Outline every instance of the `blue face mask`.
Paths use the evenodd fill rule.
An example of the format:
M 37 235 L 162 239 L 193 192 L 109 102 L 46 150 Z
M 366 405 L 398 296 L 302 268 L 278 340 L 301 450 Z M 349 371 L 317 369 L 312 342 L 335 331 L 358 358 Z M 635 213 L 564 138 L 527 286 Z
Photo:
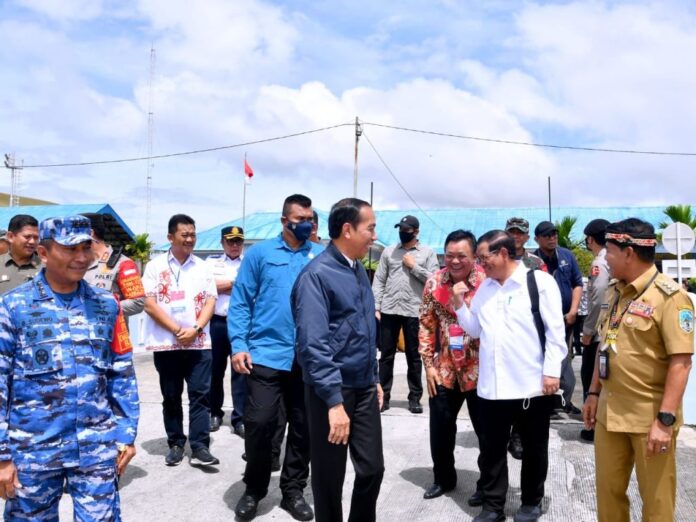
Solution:
M 298 241 L 303 242 L 307 240 L 311 236 L 313 229 L 313 222 L 304 220 L 297 223 L 288 222 L 287 227 L 290 231 L 295 237 Z

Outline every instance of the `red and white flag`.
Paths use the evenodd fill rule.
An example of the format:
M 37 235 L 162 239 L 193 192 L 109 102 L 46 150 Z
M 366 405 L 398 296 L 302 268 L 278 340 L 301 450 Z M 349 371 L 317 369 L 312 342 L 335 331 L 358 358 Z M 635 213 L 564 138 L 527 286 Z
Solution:
M 252 170 L 245 157 L 244 162 L 244 172 L 246 183 L 247 184 L 251 184 L 251 180 L 254 174 L 253 170 Z

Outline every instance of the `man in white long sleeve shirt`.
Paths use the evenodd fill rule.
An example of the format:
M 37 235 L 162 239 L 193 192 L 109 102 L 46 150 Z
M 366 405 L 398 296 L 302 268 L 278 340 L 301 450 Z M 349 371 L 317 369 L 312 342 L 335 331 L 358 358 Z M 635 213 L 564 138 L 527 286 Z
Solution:
M 524 449 L 521 474 L 522 505 L 515 515 L 514 522 L 532 522 L 540 517 L 548 464 L 549 415 L 553 406 L 552 397 L 559 389 L 561 364 L 567 354 L 560 290 L 552 276 L 540 271 L 534 271 L 539 300 L 539 309 L 545 338 L 544 347 L 534 321 L 526 266 L 513 258 L 515 247 L 513 237 L 500 229 L 486 232 L 478 241 L 477 257 L 488 278 L 481 284 L 469 309 L 460 298 L 466 290 L 466 284 L 460 283 L 454 286 L 455 305 L 460 326 L 471 336 L 480 338 L 478 394 L 481 399 L 481 483 L 484 499 L 483 510 L 473 522 L 496 522 L 506 519 L 503 512 L 508 485 L 507 448 L 511 426 L 515 422 L 519 428 Z

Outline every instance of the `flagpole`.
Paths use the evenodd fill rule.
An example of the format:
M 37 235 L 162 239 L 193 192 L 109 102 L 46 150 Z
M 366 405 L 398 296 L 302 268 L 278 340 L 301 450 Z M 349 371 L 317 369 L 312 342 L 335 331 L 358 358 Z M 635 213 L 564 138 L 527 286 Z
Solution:
M 243 213 L 242 222 L 242 228 L 245 229 L 246 204 L 246 194 L 247 184 L 246 171 L 243 176 L 243 200 L 242 209 Z M 244 160 L 246 166 L 247 157 L 246 153 L 245 152 Z

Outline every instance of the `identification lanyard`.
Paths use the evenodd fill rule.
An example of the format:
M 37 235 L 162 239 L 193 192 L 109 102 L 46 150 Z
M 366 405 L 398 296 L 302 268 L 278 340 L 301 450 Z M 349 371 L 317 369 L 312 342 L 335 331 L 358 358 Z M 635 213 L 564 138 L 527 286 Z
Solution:
M 634 298 L 629 300 L 619 315 L 617 316 L 618 307 L 621 299 L 620 293 L 618 289 L 616 289 L 616 298 L 611 310 L 608 330 L 606 336 L 606 345 L 616 351 L 616 339 L 617 341 L 619 327 L 625 315 L 633 302 L 637 301 L 647 290 L 651 285 L 659 274 L 660 273 L 656 271 L 640 293 Z

